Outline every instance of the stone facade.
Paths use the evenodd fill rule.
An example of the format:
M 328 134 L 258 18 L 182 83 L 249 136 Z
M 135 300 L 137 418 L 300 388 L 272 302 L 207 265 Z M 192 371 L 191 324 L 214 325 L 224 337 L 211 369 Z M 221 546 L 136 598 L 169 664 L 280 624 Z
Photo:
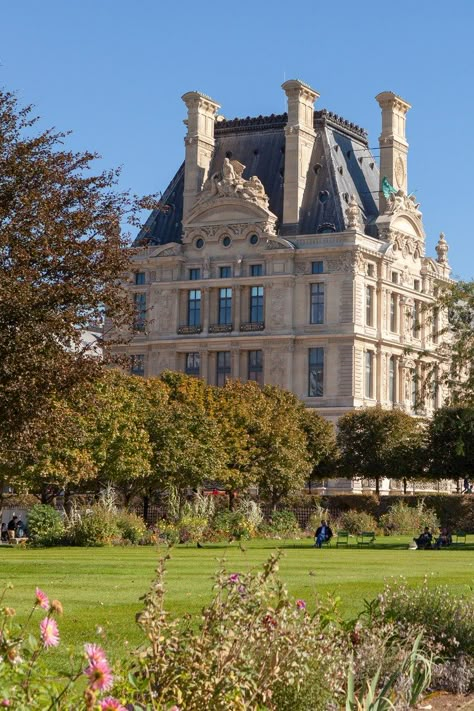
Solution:
M 319 94 L 298 80 L 290 80 L 282 86 L 288 98 L 288 114 L 228 121 L 217 114 L 218 104 L 197 91 L 183 95 L 188 110 L 185 162 L 165 193 L 162 207 L 153 213 L 138 238 L 133 272 L 129 276 L 129 288 L 137 304 L 137 332 L 128 347 L 135 373 L 153 376 L 169 368 L 197 375 L 212 384 L 221 384 L 227 377 L 256 380 L 290 389 L 309 406 L 333 421 L 348 410 L 374 404 L 428 414 L 443 401 L 440 389 L 420 405 L 417 392 L 427 366 L 435 357 L 438 325 L 428 318 L 423 306 L 433 301 L 438 285 L 450 278 L 446 239 L 441 235 L 435 260 L 426 256 L 422 215 L 415 197 L 407 193 L 407 145 L 404 122 L 410 105 L 389 91 L 376 96 L 382 111 L 380 172 L 371 155 L 364 130 L 326 111 L 314 111 L 313 104 Z

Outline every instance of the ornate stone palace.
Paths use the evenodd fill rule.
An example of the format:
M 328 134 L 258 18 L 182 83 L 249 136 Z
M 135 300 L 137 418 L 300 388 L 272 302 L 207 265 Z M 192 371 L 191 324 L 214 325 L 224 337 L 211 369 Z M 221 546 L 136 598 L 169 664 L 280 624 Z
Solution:
M 219 104 L 198 91 L 183 95 L 187 110 L 184 162 L 138 236 L 129 287 L 136 304 L 136 333 L 127 348 L 135 375 L 153 376 L 168 368 L 200 377 L 219 386 L 228 378 L 252 379 L 285 387 L 334 422 L 346 410 L 376 404 L 429 414 L 443 399 L 439 389 L 420 406 L 418 390 L 425 366 L 433 357 L 440 325 L 427 318 L 423 305 L 433 300 L 439 283 L 450 279 L 446 240 L 441 233 L 435 259 L 426 256 L 422 214 L 414 195 L 408 193 L 406 119 L 410 104 L 389 91 L 376 96 L 382 115 L 379 168 L 369 149 L 366 131 L 326 110 L 313 110 L 318 93 L 297 79 L 283 83 L 289 108 L 285 114 L 228 120 L 218 114 Z

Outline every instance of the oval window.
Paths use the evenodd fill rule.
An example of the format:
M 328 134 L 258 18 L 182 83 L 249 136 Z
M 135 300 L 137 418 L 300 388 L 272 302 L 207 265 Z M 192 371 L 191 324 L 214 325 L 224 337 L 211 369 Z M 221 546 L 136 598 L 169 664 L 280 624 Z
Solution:
M 231 239 L 230 237 L 226 235 L 223 239 L 222 242 L 223 246 L 225 247 L 229 247 L 231 243 Z
M 203 248 L 204 244 L 204 240 L 202 238 L 198 238 L 196 241 L 195 245 L 197 249 L 199 249 Z
M 257 234 L 252 234 L 249 239 L 249 240 L 252 245 L 256 245 L 257 244 L 259 239 Z

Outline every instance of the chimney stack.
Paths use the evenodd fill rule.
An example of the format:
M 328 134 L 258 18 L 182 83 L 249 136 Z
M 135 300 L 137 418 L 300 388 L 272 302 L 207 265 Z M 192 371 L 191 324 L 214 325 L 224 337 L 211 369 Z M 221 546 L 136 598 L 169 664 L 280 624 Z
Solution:
M 200 191 L 207 176 L 215 145 L 214 132 L 215 115 L 220 106 L 209 97 L 199 92 L 194 91 L 185 93 L 182 98 L 188 109 L 188 116 L 185 122 L 188 130 L 185 139 L 185 171 L 183 209 L 183 218 L 185 219 L 188 212 L 192 209 L 197 195 Z
M 300 219 L 300 213 L 306 182 L 307 175 L 315 139 L 314 122 L 314 103 L 320 95 L 306 84 L 298 80 L 288 80 L 281 86 L 287 95 L 288 103 L 288 121 L 285 130 L 286 141 L 285 154 L 283 224 L 288 227 L 292 226 L 295 231 Z
M 407 166 L 408 144 L 406 140 L 406 113 L 412 106 L 392 92 L 382 92 L 375 97 L 382 110 L 382 131 L 379 138 L 380 156 L 380 180 L 379 213 L 384 214 L 386 207 L 386 200 L 382 191 L 382 183 L 384 176 L 396 190 L 402 189 L 407 194 Z

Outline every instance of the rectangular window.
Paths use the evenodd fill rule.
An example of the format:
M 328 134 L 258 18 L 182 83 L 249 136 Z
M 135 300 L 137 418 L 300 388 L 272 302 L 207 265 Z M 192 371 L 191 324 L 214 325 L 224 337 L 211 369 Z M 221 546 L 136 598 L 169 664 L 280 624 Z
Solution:
M 432 314 L 432 335 L 433 343 L 437 344 L 439 339 L 439 308 L 435 307 Z
M 420 291 L 420 280 L 418 279 L 414 279 L 414 290 L 419 291 Z
M 323 261 L 316 261 L 312 262 L 312 274 L 319 274 L 323 273 L 324 269 L 323 268 Z
M 418 407 L 418 375 L 416 369 L 412 369 L 411 374 L 411 401 L 412 408 L 415 412 Z
M 324 389 L 324 349 L 320 347 L 309 349 L 308 368 L 308 393 L 309 397 L 323 397 Z
M 366 286 L 366 326 L 374 326 L 373 320 L 374 321 L 373 317 L 374 305 L 374 288 L 371 286 Z
M 392 272 L 391 275 L 391 279 L 392 283 L 398 284 L 398 273 L 396 272 Z
M 145 358 L 144 354 L 138 354 L 136 355 L 132 355 L 130 359 L 130 371 L 132 375 L 144 377 Z
M 200 268 L 193 268 L 189 269 L 189 279 L 192 280 L 199 280 L 201 277 L 201 272 Z
M 420 334 L 420 302 L 416 300 L 414 301 L 412 319 L 413 317 L 412 326 L 412 333 L 415 338 L 418 338 Z
M 232 288 L 220 288 L 219 291 L 219 298 L 218 321 L 219 325 L 231 324 L 232 320 Z
M 254 351 L 248 351 L 248 379 L 257 382 L 261 386 L 263 386 L 263 350 L 256 350 Z
M 322 283 L 311 284 L 311 300 L 310 319 L 310 323 L 315 324 L 320 324 L 324 323 L 324 284 Z
M 187 326 L 201 326 L 201 291 L 193 289 L 188 292 L 188 303 Z
M 136 272 L 135 275 L 135 285 L 144 285 L 145 283 L 145 272 Z
M 252 264 L 254 265 L 250 265 L 250 276 L 253 277 L 258 277 L 263 275 L 263 265 L 261 264 Z
M 389 399 L 392 404 L 395 404 L 397 400 L 396 395 L 396 387 L 397 383 L 396 378 L 396 362 L 394 357 L 392 356 L 389 361 Z
M 373 373 L 374 353 L 371 351 L 366 351 L 365 358 L 365 398 L 373 398 Z
M 230 377 L 231 371 L 231 356 L 230 352 L 226 351 L 227 352 L 217 352 L 217 363 L 216 382 L 217 386 L 223 386 L 228 378 Z
M 193 352 L 191 353 L 185 353 L 185 373 L 189 375 L 198 377 L 200 374 L 200 352 Z
M 367 267 L 367 273 L 369 277 L 374 277 L 375 275 L 375 265 L 371 263 L 369 263 Z
M 397 295 L 392 293 L 390 299 L 390 332 L 396 333 L 398 329 L 398 317 L 397 319 L 398 302 Z
M 219 272 L 220 278 L 231 278 L 232 274 L 232 271 L 231 266 L 222 266 L 219 268 Z
M 135 330 L 140 331 L 144 331 L 146 323 L 146 293 L 137 293 L 134 295 L 135 315 L 135 319 L 134 324 Z
M 251 323 L 260 323 L 264 321 L 264 286 L 257 286 L 255 287 L 251 287 L 250 300 L 250 319 L 249 319 Z

